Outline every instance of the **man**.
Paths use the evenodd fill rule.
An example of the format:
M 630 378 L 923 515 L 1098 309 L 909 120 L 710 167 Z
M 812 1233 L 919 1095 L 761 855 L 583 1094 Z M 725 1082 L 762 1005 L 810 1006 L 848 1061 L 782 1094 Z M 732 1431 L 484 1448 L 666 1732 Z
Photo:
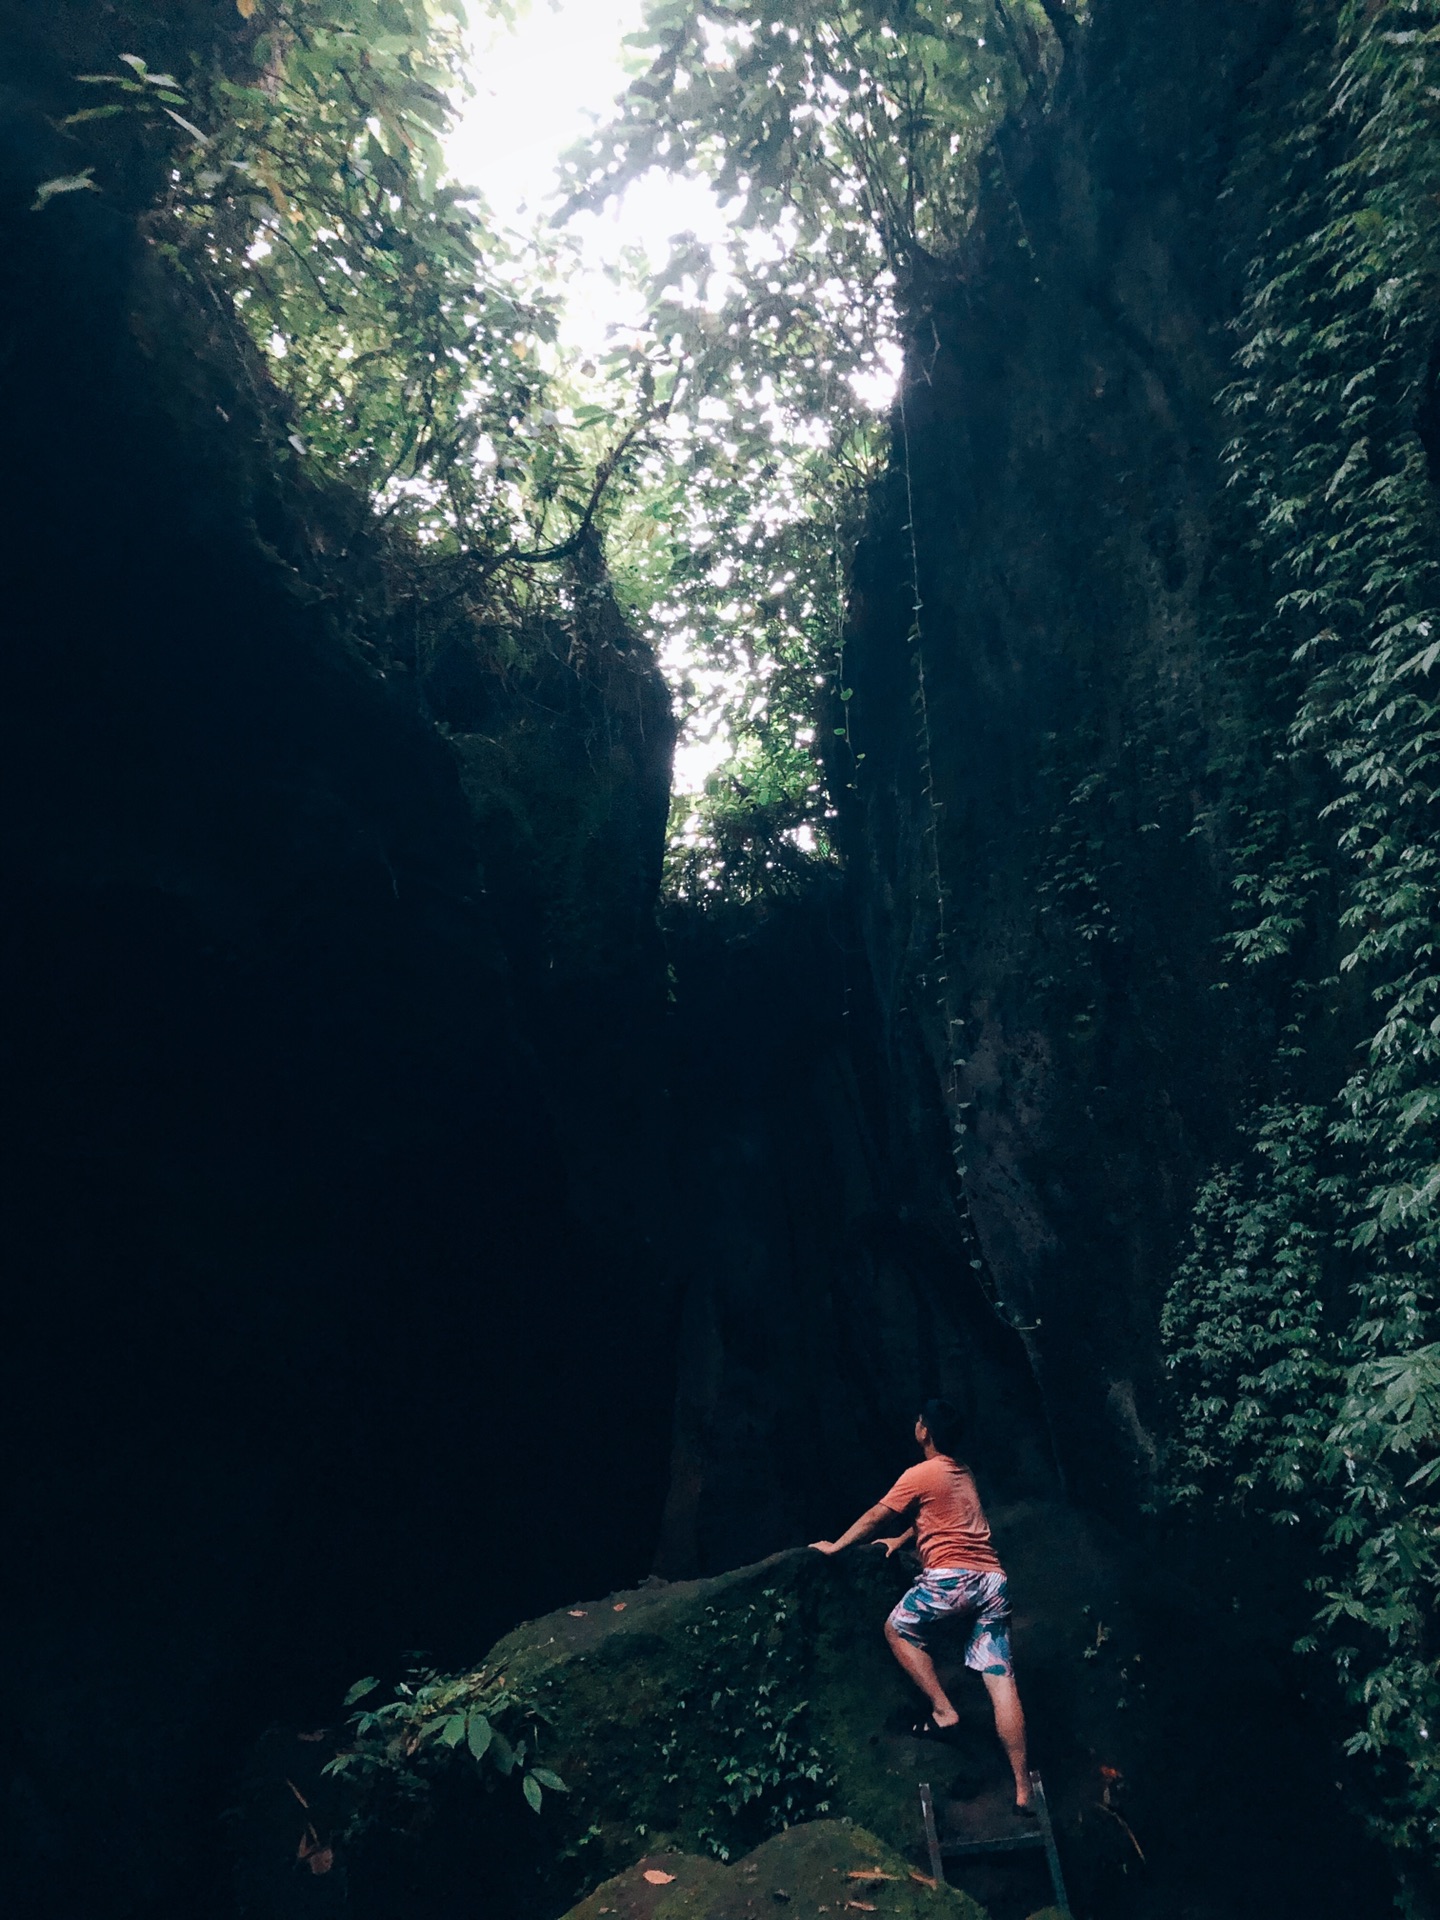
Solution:
M 1014 1774 L 1017 1813 L 1033 1814 L 1024 1717 L 1014 1675 L 1008 1629 L 1009 1607 L 1006 1575 L 990 1543 L 989 1529 L 970 1469 L 955 1458 L 963 1437 L 959 1417 L 949 1401 L 929 1400 L 915 1423 L 915 1438 L 925 1456 L 922 1463 L 902 1474 L 892 1489 L 837 1540 L 813 1542 L 814 1549 L 829 1555 L 878 1535 L 883 1527 L 913 1516 L 903 1533 L 876 1541 L 891 1555 L 915 1536 L 922 1569 L 920 1577 L 888 1616 L 885 1638 L 903 1669 L 930 1701 L 930 1714 L 913 1729 L 920 1737 L 943 1738 L 960 1717 L 941 1685 L 926 1639 L 939 1621 L 953 1617 L 969 1624 L 964 1664 L 981 1674 L 990 1696 L 997 1732 Z

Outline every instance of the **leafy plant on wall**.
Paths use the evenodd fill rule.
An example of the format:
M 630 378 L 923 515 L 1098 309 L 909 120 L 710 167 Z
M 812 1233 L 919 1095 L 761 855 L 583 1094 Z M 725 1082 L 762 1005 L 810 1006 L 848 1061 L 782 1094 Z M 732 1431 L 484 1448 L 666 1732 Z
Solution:
M 1433 189 L 1439 140 L 1440 12 L 1429 0 L 1371 0 L 1314 23 L 1320 74 L 1288 141 L 1286 189 L 1252 274 L 1233 409 L 1233 481 L 1248 503 L 1256 545 L 1279 589 L 1261 644 L 1290 663 L 1295 696 L 1286 750 L 1297 767 L 1322 767 L 1329 797 L 1289 846 L 1261 832 L 1236 892 L 1252 915 L 1234 939 L 1242 963 L 1320 953 L 1340 977 L 1297 982 L 1297 1023 L 1318 992 L 1359 984 L 1368 1008 L 1351 1073 L 1329 1104 L 1283 1097 L 1256 1117 L 1246 1158 L 1205 1186 L 1165 1316 L 1180 1413 L 1173 1467 L 1178 1497 L 1238 1500 L 1311 1532 L 1317 1612 L 1303 1648 L 1329 1650 L 1354 1716 L 1350 1750 L 1375 1762 L 1382 1830 L 1401 1847 L 1440 1843 L 1440 1690 L 1433 1663 L 1440 1537 L 1440 1049 L 1440 708 L 1439 530 L 1434 480 L 1435 316 L 1440 309 L 1440 215 Z M 1292 1025 L 1277 1065 L 1277 1084 L 1295 1083 L 1302 1053 Z M 1341 898 L 1330 912 L 1322 881 L 1335 873 Z

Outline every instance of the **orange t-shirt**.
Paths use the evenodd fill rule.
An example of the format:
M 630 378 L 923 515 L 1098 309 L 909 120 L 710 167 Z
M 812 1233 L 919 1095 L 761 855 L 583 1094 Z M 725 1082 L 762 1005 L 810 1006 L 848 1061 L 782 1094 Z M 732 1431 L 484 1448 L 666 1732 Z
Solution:
M 990 1532 L 970 1469 L 943 1455 L 937 1455 L 904 1472 L 879 1504 L 901 1515 L 909 1515 L 918 1502 L 918 1514 L 914 1514 L 919 1555 L 924 1568 L 961 1568 L 987 1571 L 1003 1571 L 990 1542 Z

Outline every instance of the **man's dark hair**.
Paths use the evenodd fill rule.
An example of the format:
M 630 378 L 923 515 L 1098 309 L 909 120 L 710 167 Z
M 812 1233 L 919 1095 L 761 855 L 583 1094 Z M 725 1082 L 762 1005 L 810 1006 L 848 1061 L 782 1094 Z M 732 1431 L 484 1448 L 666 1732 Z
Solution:
M 956 1459 L 964 1440 L 964 1421 L 958 1409 L 948 1400 L 941 1398 L 927 1399 L 922 1407 L 919 1416 L 938 1451 Z

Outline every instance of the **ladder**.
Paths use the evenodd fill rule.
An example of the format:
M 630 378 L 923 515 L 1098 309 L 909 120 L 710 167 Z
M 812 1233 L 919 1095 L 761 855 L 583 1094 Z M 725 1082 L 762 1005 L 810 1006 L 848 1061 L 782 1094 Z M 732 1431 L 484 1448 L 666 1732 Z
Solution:
M 988 1839 L 942 1842 L 938 1838 L 931 1787 L 928 1782 L 921 1783 L 919 1789 L 921 1813 L 932 1878 L 941 1884 L 945 1883 L 944 1861 L 948 1859 L 1044 1849 L 1050 1874 L 1056 1910 L 1067 1920 L 1072 1920 L 1041 1775 L 1032 1771 L 1030 1777 L 1035 1813 L 1035 1825 L 1011 1834 Z

